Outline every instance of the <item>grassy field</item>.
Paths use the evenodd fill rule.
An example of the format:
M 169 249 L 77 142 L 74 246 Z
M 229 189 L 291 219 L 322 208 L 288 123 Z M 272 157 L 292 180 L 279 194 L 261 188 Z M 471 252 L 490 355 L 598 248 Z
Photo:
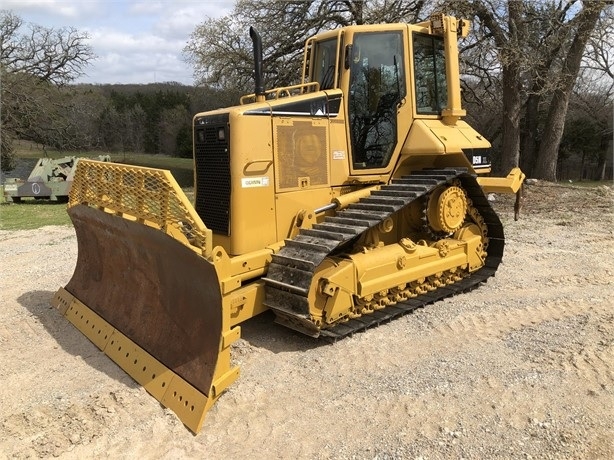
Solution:
M 49 225 L 72 225 L 66 210 L 66 204 L 44 200 L 23 199 L 22 203 L 6 203 L 4 197 L 4 188 L 0 185 L 0 230 L 34 229 Z M 121 163 L 165 169 L 169 169 L 190 198 L 190 191 L 193 184 L 193 160 L 188 158 L 178 158 L 161 155 L 153 155 L 128 153 L 110 154 L 112 161 Z M 56 159 L 68 156 L 72 156 L 96 159 L 97 155 L 105 155 L 109 153 L 96 151 L 82 152 L 61 152 L 48 149 L 44 151 L 33 144 L 25 142 L 18 142 L 16 146 L 16 153 L 19 158 L 36 158 L 47 157 Z M 9 172 L 6 177 L 12 177 Z
M 50 202 L 46 202 L 34 200 L 25 200 L 20 204 L 5 203 L 3 192 L 2 195 L 0 209 L 0 230 L 10 230 L 33 229 L 48 225 L 71 225 L 71 222 L 66 211 L 66 203 Z
M 66 211 L 66 204 L 26 199 L 20 204 L 4 203 L 3 187 L 0 187 L 0 230 L 33 229 L 48 225 L 72 225 Z M 192 159 L 177 158 L 160 155 L 153 155 L 129 153 L 111 154 L 112 161 L 129 164 L 167 169 L 171 170 L 175 178 L 191 200 L 193 200 L 193 166 Z M 31 144 L 22 142 L 17 144 L 17 155 L 22 158 L 38 158 L 46 155 L 43 151 Z M 611 182 L 600 182 L 584 181 L 571 183 L 564 181 L 559 184 L 563 186 L 592 188 L 602 185 L 611 185 Z M 71 156 L 94 158 L 106 152 L 91 152 L 75 153 L 71 152 Z M 54 158 L 60 158 L 66 156 L 66 152 L 47 150 L 47 156 Z

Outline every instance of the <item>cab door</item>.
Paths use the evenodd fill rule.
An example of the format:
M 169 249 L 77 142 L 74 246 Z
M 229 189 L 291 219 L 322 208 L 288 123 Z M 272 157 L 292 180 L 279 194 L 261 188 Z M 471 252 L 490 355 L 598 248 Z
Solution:
M 407 134 L 412 116 L 404 117 L 406 121 L 400 124 L 399 110 L 405 105 L 407 93 L 407 29 L 354 32 L 346 66 L 349 67 L 349 77 L 345 80 L 348 85 L 347 97 L 348 127 L 351 150 L 350 169 L 352 174 L 368 174 L 389 172 Z

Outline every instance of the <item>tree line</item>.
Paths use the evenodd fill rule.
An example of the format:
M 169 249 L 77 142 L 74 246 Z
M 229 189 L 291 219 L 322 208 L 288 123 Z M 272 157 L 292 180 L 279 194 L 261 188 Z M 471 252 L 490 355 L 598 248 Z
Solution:
M 0 11 L 0 67 L 1 75 L 0 98 L 2 102 L 1 119 L 1 165 L 3 172 L 14 168 L 14 140 L 24 140 L 65 152 L 99 150 L 110 152 L 134 152 L 188 157 L 192 156 L 191 120 L 194 113 L 219 107 L 228 100 L 223 95 L 220 99 L 219 91 L 208 87 L 192 87 L 173 82 L 143 85 L 95 85 L 73 84 L 95 56 L 92 49 L 87 43 L 88 35 L 71 28 L 54 29 L 23 23 L 22 19 L 9 11 Z
M 345 25 L 387 22 L 418 22 L 438 10 L 472 20 L 472 34 L 460 43 L 461 49 L 463 98 L 470 123 L 493 142 L 494 162 L 499 173 L 519 164 L 529 176 L 550 180 L 568 177 L 602 179 L 611 172 L 612 108 L 614 89 L 613 61 L 614 15 L 612 0 L 450 0 L 429 3 L 422 0 L 238 0 L 230 16 L 205 20 L 195 28 L 184 50 L 185 59 L 193 65 L 197 86 L 191 87 L 173 83 L 145 85 L 71 85 L 95 55 L 86 43 L 87 35 L 70 28 L 55 30 L 29 24 L 24 34 L 22 20 L 8 11 L 0 12 L 0 31 L 2 83 L 2 165 L 4 170 L 10 158 L 12 138 L 25 139 L 63 150 L 84 150 L 129 151 L 191 156 L 191 117 L 195 112 L 236 104 L 240 95 L 253 92 L 253 55 L 247 30 L 253 25 L 260 30 L 264 45 L 264 83 L 267 88 L 298 83 L 304 42 L 312 34 Z
M 28 84 L 29 94 L 41 93 L 41 97 L 33 96 L 37 103 L 28 114 L 22 113 L 13 114 L 9 111 L 15 107 L 5 107 L 4 115 L 11 122 L 10 117 L 22 116 L 26 119 L 14 130 L 16 138 L 31 141 L 45 147 L 67 152 L 99 150 L 110 152 L 133 152 L 188 157 L 192 156 L 191 129 L 191 118 L 195 112 L 211 108 L 203 97 L 204 91 L 175 83 L 164 83 L 144 85 L 68 85 L 60 87 L 31 80 Z M 8 133 L 4 131 L 4 142 Z
M 192 156 L 191 127 L 191 120 L 194 113 L 212 107 L 203 100 L 203 90 L 175 83 L 160 83 L 145 85 L 97 85 L 79 86 L 74 90 L 87 93 L 90 98 L 99 99 L 96 121 L 88 126 L 90 147 L 112 152 L 133 152 L 188 157 Z

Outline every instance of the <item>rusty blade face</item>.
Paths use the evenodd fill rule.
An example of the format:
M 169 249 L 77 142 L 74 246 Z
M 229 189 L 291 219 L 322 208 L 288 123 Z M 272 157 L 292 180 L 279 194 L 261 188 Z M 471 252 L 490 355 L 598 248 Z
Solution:
M 160 231 L 83 205 L 76 205 L 67 210 L 76 228 L 78 244 L 78 257 L 75 272 L 65 289 L 145 350 L 206 395 L 209 394 L 218 357 L 222 326 L 221 294 L 214 266 L 182 244 Z

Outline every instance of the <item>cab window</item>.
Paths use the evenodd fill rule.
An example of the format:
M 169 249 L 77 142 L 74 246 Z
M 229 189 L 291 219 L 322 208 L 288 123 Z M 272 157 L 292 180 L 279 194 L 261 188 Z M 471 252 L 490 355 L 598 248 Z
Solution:
M 383 168 L 387 166 L 396 145 L 397 135 L 397 107 L 406 94 L 406 87 L 404 71 L 403 36 L 401 31 L 396 32 L 370 33 L 355 34 L 353 42 L 350 69 L 350 82 L 348 106 L 353 163 L 355 169 Z
M 314 56 L 314 68 L 312 81 L 316 81 L 320 83 L 320 89 L 324 90 L 333 88 L 334 84 L 336 63 L 337 43 L 337 38 L 315 43 Z
M 447 85 L 445 63 L 445 54 L 443 38 L 436 36 L 414 34 L 413 40 L 414 60 L 414 67 L 416 90 L 417 114 L 438 114 L 447 106 Z

